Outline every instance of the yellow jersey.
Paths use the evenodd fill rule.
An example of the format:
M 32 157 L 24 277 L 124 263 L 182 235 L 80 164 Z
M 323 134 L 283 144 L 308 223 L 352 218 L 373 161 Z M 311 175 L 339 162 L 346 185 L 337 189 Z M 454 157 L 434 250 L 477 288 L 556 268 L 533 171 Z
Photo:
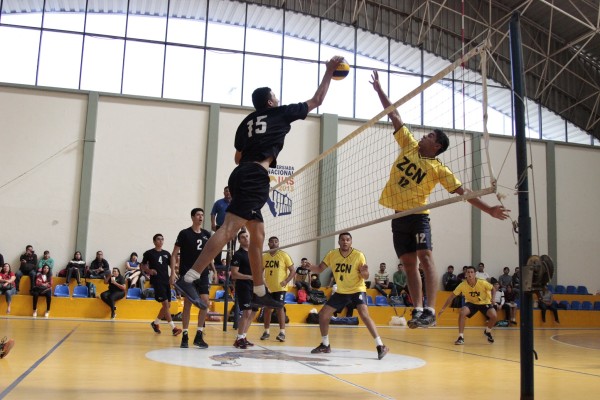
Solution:
M 448 192 L 452 193 L 460 187 L 461 183 L 454 175 L 439 159 L 423 157 L 419 154 L 418 142 L 406 126 L 402 127 L 394 133 L 394 137 L 401 149 L 400 153 L 391 168 L 389 178 L 381 194 L 379 203 L 385 207 L 398 211 L 404 211 L 426 205 L 430 194 L 439 182 Z M 429 210 L 424 210 L 421 214 L 429 214 Z
M 491 294 L 493 287 L 490 283 L 485 280 L 478 278 L 474 286 L 471 286 L 466 279 L 458 285 L 453 292 L 457 297 L 462 293 L 465 297 L 465 301 L 469 303 L 480 305 L 484 305 L 491 304 Z
M 359 271 L 359 267 L 366 264 L 366 259 L 363 253 L 356 249 L 352 248 L 348 256 L 344 257 L 339 248 L 329 251 L 323 260 L 324 264 L 331 269 L 337 286 L 337 293 L 344 294 L 352 294 L 360 292 L 366 292 L 366 284 Z
M 280 283 L 288 277 L 289 271 L 288 269 L 294 265 L 289 255 L 285 252 L 281 250 L 277 250 L 273 256 L 269 252 L 263 253 L 263 260 L 265 283 L 268 289 L 271 293 L 276 292 L 286 291 L 286 287 L 281 287 Z

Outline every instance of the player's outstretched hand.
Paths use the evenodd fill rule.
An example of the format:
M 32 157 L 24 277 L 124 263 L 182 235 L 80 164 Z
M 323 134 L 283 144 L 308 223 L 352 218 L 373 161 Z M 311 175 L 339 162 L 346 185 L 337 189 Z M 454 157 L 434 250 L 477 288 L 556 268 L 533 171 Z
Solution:
M 382 89 L 379 81 L 378 72 L 374 70 L 372 73 L 371 77 L 372 81 L 369 82 L 377 92 L 380 92 Z
M 511 211 L 500 205 L 495 206 L 491 207 L 489 214 L 495 218 L 502 220 L 504 220 L 508 218 L 509 217 L 508 213 Z
M 342 56 L 333 56 L 328 62 L 327 60 L 326 67 L 327 71 L 332 74 L 336 69 L 338 66 L 344 59 Z

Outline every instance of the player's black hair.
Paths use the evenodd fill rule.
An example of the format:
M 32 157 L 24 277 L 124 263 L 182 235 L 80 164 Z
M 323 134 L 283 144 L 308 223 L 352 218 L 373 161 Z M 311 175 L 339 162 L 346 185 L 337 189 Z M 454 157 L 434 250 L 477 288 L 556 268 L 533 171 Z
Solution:
M 157 240 L 156 239 L 159 237 L 163 237 L 164 239 L 164 235 L 160 234 L 162 233 L 158 233 L 154 235 L 153 238 L 153 242 Z
M 476 268 L 473 266 L 467 266 L 466 269 L 469 270 L 474 270 L 472 271 L 477 272 Z
M 434 129 L 434 133 L 436 134 L 436 142 L 441 146 L 437 153 L 436 152 L 436 156 L 446 151 L 449 146 L 449 139 L 448 137 L 442 130 L 438 129 Z
M 201 208 L 193 208 L 191 211 L 191 217 L 192 217 L 199 211 L 201 211 L 204 215 L 204 210 Z
M 246 230 L 240 230 L 242 231 L 238 232 L 237 236 L 238 242 L 239 240 L 241 235 L 249 232 L 245 231 Z
M 342 236 L 346 236 L 346 235 L 350 237 L 351 239 L 352 237 L 352 235 L 348 232 L 343 232 L 339 234 L 338 239 L 338 240 L 341 239 Z
M 262 87 L 254 90 L 252 94 L 252 100 L 254 108 L 258 111 L 268 108 L 268 102 L 271 98 L 271 88 L 267 87 Z

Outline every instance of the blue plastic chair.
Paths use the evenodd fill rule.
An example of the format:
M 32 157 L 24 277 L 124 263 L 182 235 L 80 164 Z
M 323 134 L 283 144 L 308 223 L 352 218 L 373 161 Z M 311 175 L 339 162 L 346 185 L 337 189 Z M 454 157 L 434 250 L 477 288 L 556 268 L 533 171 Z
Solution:
M 224 300 L 224 296 L 225 292 L 224 290 L 217 290 L 215 293 L 215 300 L 218 301 L 222 301 Z
M 593 304 L 589 301 L 583 301 L 581 304 L 581 310 L 584 310 L 589 311 L 593 310 Z
M 581 310 L 581 304 L 580 302 L 575 300 L 576 301 L 572 301 L 570 305 L 572 311 L 573 310 Z
M 594 310 L 596 311 L 600 311 L 600 301 L 595 301 L 593 307 Z
M 127 292 L 126 299 L 137 299 L 137 300 L 141 299 L 141 289 L 136 287 L 132 288 L 129 288 Z
M 372 296 L 368 295 L 366 295 L 367 303 L 368 306 L 373 306 L 374 304 L 374 302 Z
M 576 286 L 572 285 L 568 285 L 566 288 L 566 294 L 577 294 L 577 290 Z
M 566 300 L 561 300 L 559 304 L 563 305 L 565 310 L 569 310 L 571 308 L 569 302 Z
M 87 286 L 82 285 L 78 285 L 74 287 L 73 298 L 88 298 L 89 296 L 89 292 Z
M 550 292 L 555 293 L 554 288 L 554 286 L 550 284 L 549 285 L 548 283 L 547 288 Z
M 382 295 L 379 295 L 375 297 L 375 305 L 378 306 L 389 306 L 389 304 L 387 300 L 387 297 Z
M 577 294 L 584 295 L 588 295 L 589 293 L 586 286 L 578 286 L 577 289 Z
M 66 285 L 60 284 L 62 285 L 57 285 L 55 286 L 54 295 L 56 297 L 70 297 L 70 290 L 68 285 Z
M 285 294 L 284 303 L 287 304 L 297 304 L 296 298 L 294 294 L 290 292 L 288 292 Z
M 556 285 L 555 288 L 554 294 L 565 294 L 566 292 L 565 286 L 561 285 Z
M 176 293 L 175 289 L 171 289 L 171 301 L 176 301 L 177 299 L 177 291 Z
M 154 288 L 148 288 L 146 289 L 145 290 L 146 296 L 146 300 L 155 300 L 155 295 Z

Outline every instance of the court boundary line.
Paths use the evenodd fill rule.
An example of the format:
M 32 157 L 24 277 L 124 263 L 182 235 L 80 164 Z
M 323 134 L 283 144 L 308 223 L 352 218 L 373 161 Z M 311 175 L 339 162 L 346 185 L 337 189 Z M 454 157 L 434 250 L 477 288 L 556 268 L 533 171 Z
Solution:
M 36 361 L 25 371 L 18 377 L 0 393 L 0 399 L 3 399 L 5 397 L 19 384 L 29 375 L 44 361 L 60 346 L 77 330 L 80 325 L 76 325 L 72 330 L 51 348 L 40 358 Z

